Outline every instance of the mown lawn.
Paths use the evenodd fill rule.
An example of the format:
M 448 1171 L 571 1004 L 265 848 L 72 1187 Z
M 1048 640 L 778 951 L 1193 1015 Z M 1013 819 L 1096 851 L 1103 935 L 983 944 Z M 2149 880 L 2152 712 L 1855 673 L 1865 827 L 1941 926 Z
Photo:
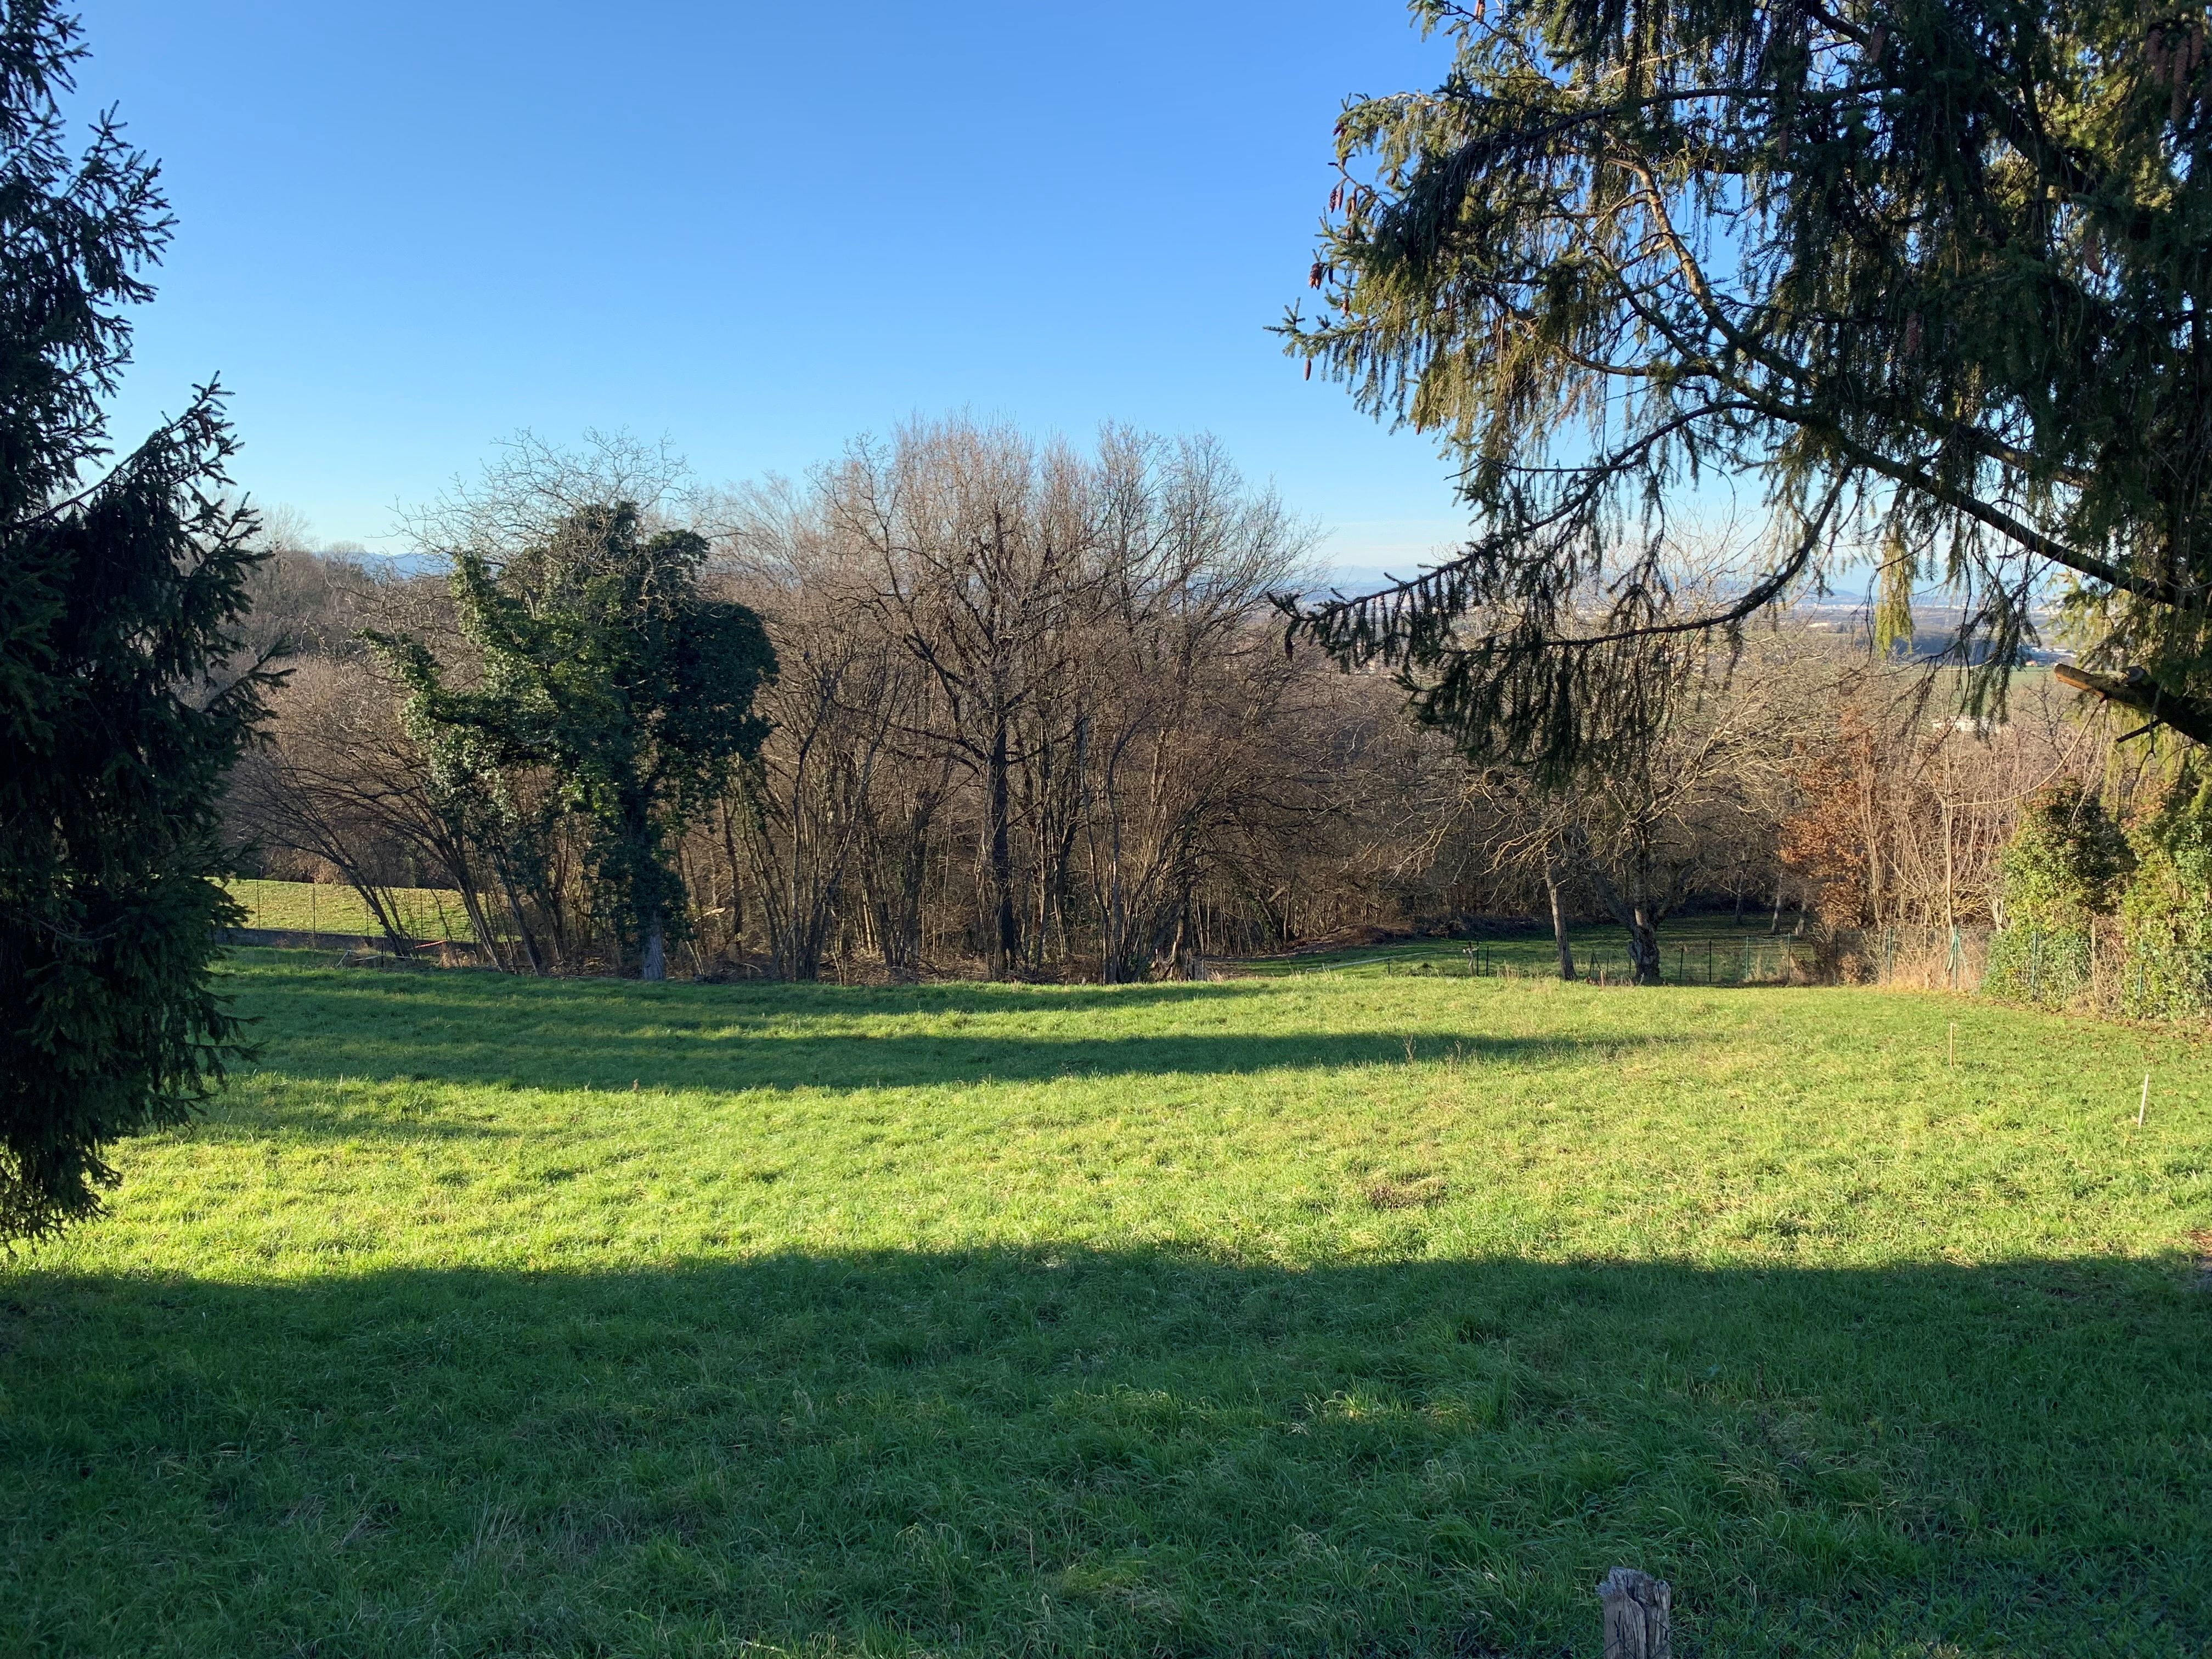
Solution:
M 2212 1643 L 2212 1314 L 2190 1236 L 2212 1225 L 2212 1058 L 2202 1042 L 1957 1000 L 1854 991 L 1596 988 L 1367 971 L 1124 988 L 664 987 L 323 969 L 269 957 L 237 973 L 266 1050 L 198 1127 L 131 1146 L 112 1216 L 0 1269 L 0 1648 L 30 1655 L 947 1654 L 1597 1655 L 1595 1581 L 1618 1562 L 1671 1579 L 1684 1655 L 2201 1655 Z

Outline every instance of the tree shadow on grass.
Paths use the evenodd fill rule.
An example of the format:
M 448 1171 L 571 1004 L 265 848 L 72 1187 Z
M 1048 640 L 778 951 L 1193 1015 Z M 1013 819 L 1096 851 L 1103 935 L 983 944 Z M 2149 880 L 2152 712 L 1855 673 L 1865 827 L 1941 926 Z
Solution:
M 2212 1545 L 2202 1485 L 2212 1415 L 2207 1303 L 2178 1266 L 2082 1260 L 1844 1272 L 1437 1261 L 1291 1271 L 1153 1255 L 1065 1251 L 768 1259 L 599 1274 L 399 1272 L 265 1285 L 18 1272 L 0 1291 L 8 1409 L 0 1417 L 9 1596 L 30 1651 L 421 1652 L 726 1652 L 746 1638 L 822 1652 L 1597 1655 L 1595 1579 L 1625 1561 L 1674 1583 L 1682 1654 L 2200 1654 L 2212 1640 Z
M 814 1016 L 854 1018 L 876 1014 L 944 1013 L 1091 1012 L 1146 1006 L 1227 1004 L 1279 990 L 1279 986 L 1255 977 L 1220 981 L 1147 982 L 1111 986 L 1042 984 L 1018 981 L 935 981 L 903 985 L 842 986 L 823 981 L 740 981 L 711 984 L 676 981 L 657 983 L 616 978 L 535 978 L 471 969 L 392 972 L 334 968 L 325 957 L 268 952 L 239 957 L 250 978 L 254 969 L 283 969 L 286 983 L 311 982 L 327 994 L 355 999 L 426 997 L 459 1006 L 497 1009 L 550 1000 L 565 1005 L 582 996 L 626 1007 L 633 1018 L 707 1016 L 763 1018 Z
M 925 1025 L 873 1032 L 850 1029 L 851 1020 L 911 1012 L 912 1000 L 880 1005 L 808 998 L 805 1011 L 823 1021 L 811 1029 L 780 1000 L 742 1016 L 726 1007 L 579 994 L 572 985 L 557 999 L 456 996 L 441 981 L 408 981 L 418 992 L 361 989 L 332 975 L 286 982 L 280 1035 L 269 1041 L 261 1061 L 270 1071 L 291 1077 L 497 1085 L 558 1089 L 815 1089 L 840 1090 L 1182 1074 L 1205 1076 L 1447 1060 L 1474 1065 L 1588 1064 L 1656 1046 L 1694 1043 L 1692 1035 L 1520 1037 L 1454 1029 L 1297 1033 L 1193 1030 L 1127 1035 L 1025 1023 L 1015 1028 Z
M 832 1036 L 702 1042 L 600 1030 L 578 1020 L 549 1040 L 518 1052 L 512 1036 L 382 1038 L 352 1031 L 325 1044 L 295 1036 L 271 1060 L 271 1069 L 293 1077 L 385 1079 L 562 1089 L 749 1090 L 808 1088 L 842 1091 L 893 1087 L 1060 1081 L 1111 1077 L 1210 1076 L 1408 1063 L 1407 1042 L 1415 1059 L 1432 1060 L 1455 1054 L 1466 1063 L 1533 1066 L 1582 1062 L 1674 1041 L 1662 1037 L 1629 1041 L 1502 1038 L 1443 1032 L 1382 1032 L 1304 1036 L 1169 1036 L 1063 1041 L 995 1037 Z

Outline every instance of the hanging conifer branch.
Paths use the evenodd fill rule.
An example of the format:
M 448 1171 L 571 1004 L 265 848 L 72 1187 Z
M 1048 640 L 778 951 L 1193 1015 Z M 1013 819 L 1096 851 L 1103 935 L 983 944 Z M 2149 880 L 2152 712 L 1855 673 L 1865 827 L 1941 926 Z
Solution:
M 2200 322 L 2212 293 L 2202 19 L 2156 22 L 2086 5 L 2023 10 L 1976 0 L 1856 0 L 1841 6 L 1512 0 L 1492 9 L 1418 0 L 1415 14 L 1451 46 L 1451 69 L 1437 90 L 1354 101 L 1336 128 L 1340 173 L 1311 272 L 1320 309 L 1293 308 L 1282 326 L 1287 350 L 1344 382 L 1364 409 L 1441 442 L 1477 529 L 1463 553 L 1408 583 L 1291 607 L 1294 628 L 1345 660 L 1391 663 L 1474 754 L 1566 763 L 1607 741 L 1651 689 L 1643 655 L 1744 620 L 1883 549 L 1886 623 L 1929 585 L 1958 593 L 1968 617 L 1952 649 L 1973 667 L 1970 707 L 1995 706 L 2045 604 L 2062 595 L 2100 668 L 2135 668 L 2157 686 L 2160 716 L 2184 732 L 2212 726 L 2212 549 L 2203 531 L 2212 481 L 2212 349 Z M 1737 604 L 1679 614 L 1663 577 L 1684 504 L 1714 477 L 1755 483 L 1773 545 L 1802 549 L 1750 578 Z

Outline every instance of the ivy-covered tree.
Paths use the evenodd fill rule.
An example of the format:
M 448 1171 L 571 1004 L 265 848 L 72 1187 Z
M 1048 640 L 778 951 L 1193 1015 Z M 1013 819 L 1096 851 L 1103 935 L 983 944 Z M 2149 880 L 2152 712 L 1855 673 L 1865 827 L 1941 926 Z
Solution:
M 1423 713 L 1453 731 L 1474 756 L 1562 769 L 1647 733 L 1680 678 L 1680 656 L 1874 550 L 1884 633 L 1905 632 L 1915 589 L 1948 587 L 1965 611 L 1954 649 L 1976 665 L 1975 701 L 1996 697 L 2046 596 L 2063 592 L 2094 652 L 2068 678 L 2202 744 L 2212 736 L 2212 58 L 2204 11 L 2085 0 L 1414 0 L 1415 15 L 1449 45 L 1449 67 L 1434 90 L 1354 100 L 1337 124 L 1338 185 L 1310 275 L 1321 310 L 1287 319 L 1287 349 L 1347 384 L 1364 408 L 1437 436 L 1453 459 L 1476 534 L 1457 557 L 1384 591 L 1304 606 L 1294 624 L 1341 657 L 1399 665 Z M 1764 562 L 1718 603 L 1678 602 L 1668 580 L 1670 531 L 1689 500 L 1709 514 L 1731 489 L 1735 509 L 1765 514 Z
M 229 672 L 247 603 L 253 520 L 222 500 L 232 439 L 212 386 L 125 459 L 106 471 L 102 404 L 128 354 L 127 307 L 152 295 L 145 276 L 171 225 L 153 165 L 103 118 L 81 155 L 71 155 L 58 104 L 83 52 L 76 24 L 41 0 L 0 0 L 0 1237 L 40 1237 L 92 1212 L 113 1176 L 103 1150 L 118 1136 L 181 1121 L 216 1079 L 239 1032 L 210 980 L 216 927 L 238 918 L 223 887 L 216 813 L 227 770 L 252 734 L 270 677 L 257 666 Z
M 2128 945 L 2120 999 L 2124 1012 L 2146 1018 L 2198 1018 L 2212 1009 L 2212 776 L 2205 775 L 2191 757 L 2183 763 L 2158 808 L 2137 823 L 2131 836 L 2136 866 L 2118 903 Z
M 577 508 L 541 540 L 496 562 L 482 550 L 458 550 L 452 583 L 462 633 L 478 655 L 459 688 L 420 640 L 372 635 L 410 690 L 409 714 L 432 747 L 463 765 L 543 769 L 582 824 L 599 906 L 643 979 L 665 978 L 665 947 L 689 927 L 683 880 L 668 856 L 671 842 L 687 817 L 720 792 L 733 764 L 756 755 L 769 727 L 751 709 L 756 689 L 775 673 L 775 656 L 759 618 L 744 606 L 707 598 L 698 580 L 708 544 L 689 530 L 645 533 L 636 504 L 624 501 Z
M 2046 787 L 2027 804 L 2001 859 L 2000 930 L 1991 943 L 1984 988 L 2034 1000 L 2063 1004 L 2091 984 L 2096 921 L 2112 914 L 2136 863 L 2125 836 L 2105 810 L 2098 795 L 2070 780 Z

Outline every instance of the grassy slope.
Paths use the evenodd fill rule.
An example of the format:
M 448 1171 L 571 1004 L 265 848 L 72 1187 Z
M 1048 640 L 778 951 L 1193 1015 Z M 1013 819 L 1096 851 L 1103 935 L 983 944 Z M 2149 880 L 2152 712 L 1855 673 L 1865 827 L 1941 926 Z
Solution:
M 1376 973 L 1116 989 L 684 988 L 335 972 L 266 964 L 240 973 L 268 1051 L 198 1129 L 131 1146 L 113 1215 L 0 1277 L 0 1585 L 15 1650 L 41 1654 L 711 1653 L 763 1644 L 844 1652 L 1596 1654 L 1594 1580 L 1622 1560 L 1674 1580 L 1686 1654 L 2199 1654 L 2212 1639 L 2212 1298 L 2193 1288 L 2186 1236 L 2212 1221 L 2212 1079 L 2201 1043 L 1979 1005 L 1854 991 L 1615 990 Z M 2158 1072 L 2148 1124 L 2132 1122 L 2143 1066 Z

